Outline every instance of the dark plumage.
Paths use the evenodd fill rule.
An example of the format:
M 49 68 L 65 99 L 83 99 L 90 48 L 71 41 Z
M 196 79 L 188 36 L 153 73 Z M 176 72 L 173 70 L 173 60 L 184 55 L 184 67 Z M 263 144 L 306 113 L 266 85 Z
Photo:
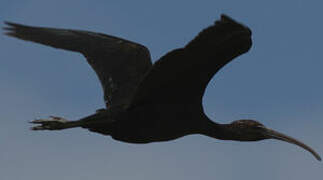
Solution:
M 94 114 L 76 121 L 69 121 L 59 117 L 52 117 L 48 119 L 37 119 L 30 123 L 39 124 L 31 129 L 36 130 L 57 130 L 76 127 L 82 127 L 94 132 L 112 136 L 116 140 L 132 143 L 145 143 L 171 140 L 191 134 L 201 134 L 211 137 L 224 140 L 255 141 L 266 139 L 276 139 L 295 144 L 311 152 L 320 161 L 320 156 L 310 147 L 295 139 L 265 127 L 259 122 L 252 120 L 240 120 L 227 124 L 219 124 L 212 121 L 203 113 L 202 99 L 206 86 L 215 73 L 236 57 L 248 51 L 252 45 L 250 29 L 223 14 L 219 20 L 204 30 L 183 48 L 175 49 L 159 59 L 155 64 L 151 64 L 150 55 L 148 49 L 142 45 L 119 38 L 103 34 L 84 31 L 34 27 L 7 22 L 6 35 L 51 46 L 57 48 L 80 52 L 86 57 L 88 62 L 96 72 L 103 87 L 106 109 L 97 110 Z

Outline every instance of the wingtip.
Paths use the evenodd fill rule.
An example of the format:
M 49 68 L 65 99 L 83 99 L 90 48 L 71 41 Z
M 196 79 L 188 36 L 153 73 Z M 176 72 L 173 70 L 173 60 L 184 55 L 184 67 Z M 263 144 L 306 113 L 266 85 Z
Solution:
M 232 22 L 236 22 L 234 19 L 229 16 L 225 14 L 221 14 L 221 21 L 227 21 Z
M 214 22 L 215 26 L 216 24 L 231 23 L 238 23 L 234 20 L 232 19 L 234 18 L 232 18 L 226 14 L 221 14 L 220 17 L 220 19 L 218 19 Z
M 221 19 L 225 18 L 229 18 L 230 17 L 226 14 L 222 13 L 221 15 Z
M 221 16 L 220 20 L 215 21 L 215 24 L 221 24 L 225 23 L 234 24 L 238 24 L 242 26 L 247 30 L 251 37 L 252 33 L 251 29 L 243 24 L 238 22 L 231 17 L 226 14 L 221 14 Z

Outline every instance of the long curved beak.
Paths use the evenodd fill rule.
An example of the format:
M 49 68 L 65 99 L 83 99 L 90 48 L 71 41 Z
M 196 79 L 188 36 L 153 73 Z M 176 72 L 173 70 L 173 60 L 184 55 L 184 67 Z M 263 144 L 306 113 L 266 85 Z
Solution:
M 302 142 L 296 139 L 281 133 L 271 129 L 267 128 L 264 128 L 265 132 L 264 134 L 269 138 L 275 139 L 283 141 L 294 144 L 308 151 L 319 161 L 321 161 L 321 158 L 313 149 Z

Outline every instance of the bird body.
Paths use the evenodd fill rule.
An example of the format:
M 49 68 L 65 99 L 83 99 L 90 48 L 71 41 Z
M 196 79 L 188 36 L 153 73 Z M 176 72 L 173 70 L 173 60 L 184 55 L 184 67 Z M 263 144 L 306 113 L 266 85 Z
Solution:
M 196 111 L 196 108 L 202 108 L 195 104 L 152 104 L 150 105 L 144 105 L 125 110 L 125 112 L 120 112 L 111 117 L 113 123 L 106 123 L 105 125 L 99 124 L 101 125 L 91 124 L 83 126 L 91 131 L 92 131 L 108 135 L 117 140 L 132 143 L 146 143 L 171 140 L 188 135 L 202 132 L 202 122 L 208 119 L 202 119 L 204 115 L 203 111 Z M 173 116 L 168 116 L 170 112 Z
M 236 57 L 249 51 L 252 44 L 250 29 L 227 16 L 222 14 L 221 19 L 202 31 L 190 42 L 184 47 L 171 51 L 152 64 L 149 51 L 145 46 L 120 38 L 104 34 L 85 31 L 27 26 L 15 23 L 5 22 L 9 26 L 4 28 L 7 35 L 25 40 L 39 43 L 53 47 L 82 53 L 96 73 L 102 85 L 106 107 L 89 116 L 73 121 L 58 117 L 52 117 L 48 119 L 38 119 L 30 122 L 37 125 L 32 130 L 58 130 L 79 127 L 85 128 L 91 131 L 110 136 L 117 140 L 132 143 L 146 143 L 172 140 L 191 134 L 202 134 L 216 139 L 242 141 L 255 141 L 267 139 L 276 139 L 295 144 L 311 152 L 320 161 L 320 157 L 312 148 L 293 138 L 268 128 L 255 120 L 238 120 L 228 124 L 221 124 L 214 122 L 207 117 L 203 111 L 202 100 L 207 85 L 211 79 L 219 70 Z

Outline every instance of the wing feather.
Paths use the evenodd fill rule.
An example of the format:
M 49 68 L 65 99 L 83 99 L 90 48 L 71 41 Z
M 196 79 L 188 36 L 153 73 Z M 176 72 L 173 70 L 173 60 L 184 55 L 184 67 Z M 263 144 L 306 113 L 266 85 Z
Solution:
M 6 34 L 10 36 L 25 40 L 39 43 L 57 48 L 79 52 L 83 54 L 98 76 L 102 85 L 104 93 L 104 99 L 107 106 L 112 105 L 123 105 L 128 104 L 132 97 L 137 86 L 142 79 L 144 75 L 152 66 L 150 54 L 147 48 L 139 44 L 113 36 L 97 33 L 85 31 L 62 29 L 39 27 L 34 27 L 8 22 L 4 23 L 8 25 L 3 29 L 7 30 Z
M 176 103 L 188 103 L 197 102 L 201 103 L 204 92 L 207 85 L 215 73 L 219 71 L 222 67 L 238 56 L 248 51 L 252 45 L 251 36 L 251 32 L 249 28 L 237 22 L 225 15 L 222 15 L 220 20 L 216 21 L 215 24 L 205 29 L 195 38 L 183 48 L 174 50 L 168 53 L 157 61 L 146 75 L 139 85 L 132 102 L 131 107 L 137 106 L 141 104 L 152 103 L 163 103 L 167 104 Z

